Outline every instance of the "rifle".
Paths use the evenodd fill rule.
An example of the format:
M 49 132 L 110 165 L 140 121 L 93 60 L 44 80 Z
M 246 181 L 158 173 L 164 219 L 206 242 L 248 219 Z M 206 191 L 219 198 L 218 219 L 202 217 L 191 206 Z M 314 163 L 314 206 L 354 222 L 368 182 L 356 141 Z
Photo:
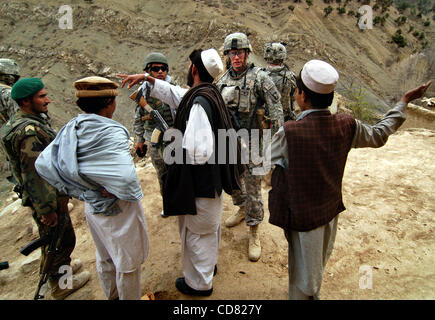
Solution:
M 40 279 L 34 296 L 34 300 L 44 299 L 44 296 L 40 294 L 41 287 L 47 282 L 49 276 L 48 272 L 53 262 L 55 256 L 58 252 L 60 248 L 60 242 L 63 236 L 65 221 L 65 213 L 59 213 L 58 216 L 58 222 L 56 226 L 51 228 L 48 234 L 27 244 L 24 248 L 19 252 L 26 256 L 38 248 L 48 245 L 47 253 L 43 262 L 42 267 L 40 273 Z
M 241 127 L 240 123 L 238 119 L 238 110 L 236 109 L 229 109 L 228 107 L 228 109 L 230 116 L 231 121 L 234 129 L 237 131 L 241 129 Z
M 140 88 L 131 95 L 130 94 L 130 99 L 135 101 L 148 112 L 151 114 L 153 120 L 157 123 L 157 126 L 154 130 L 151 137 L 151 146 L 155 146 L 159 144 L 162 138 L 162 133 L 164 133 L 169 127 L 165 120 L 163 118 L 158 111 L 153 109 L 147 102 L 144 97 L 141 89 Z

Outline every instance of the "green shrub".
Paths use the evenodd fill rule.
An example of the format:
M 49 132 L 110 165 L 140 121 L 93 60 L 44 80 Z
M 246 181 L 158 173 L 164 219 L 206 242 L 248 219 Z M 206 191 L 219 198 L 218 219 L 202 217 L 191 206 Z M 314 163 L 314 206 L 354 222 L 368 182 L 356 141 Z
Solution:
M 340 15 L 346 13 L 346 8 L 344 7 L 337 7 L 337 10 Z
M 405 47 L 407 44 L 406 40 L 403 35 L 401 30 L 399 28 L 394 35 L 392 37 L 393 42 L 397 44 L 400 47 Z
M 405 16 L 401 16 L 399 17 L 395 20 L 394 20 L 397 25 L 400 26 L 406 23 L 407 19 L 407 17 Z
M 377 122 L 378 118 L 375 114 L 374 110 L 376 110 L 376 105 L 369 102 L 367 98 L 367 94 L 365 89 L 360 87 L 358 89 L 355 85 L 351 85 L 350 89 L 346 90 L 345 95 L 349 101 L 346 105 L 346 109 L 347 108 L 351 110 L 355 118 L 367 123 L 372 124 Z
M 326 18 L 333 10 L 334 9 L 330 6 L 326 7 L 325 7 L 323 11 L 324 11 L 325 15 Z

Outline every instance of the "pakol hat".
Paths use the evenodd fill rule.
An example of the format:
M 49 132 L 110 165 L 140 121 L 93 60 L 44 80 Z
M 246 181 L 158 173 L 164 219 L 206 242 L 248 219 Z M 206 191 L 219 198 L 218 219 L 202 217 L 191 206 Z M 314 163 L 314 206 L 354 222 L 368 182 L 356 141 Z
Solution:
M 26 98 L 32 96 L 44 88 L 44 84 L 40 78 L 23 78 L 19 80 L 12 86 L 11 93 L 11 97 L 13 100 L 17 100 Z
M 304 66 L 301 72 L 301 79 L 307 88 L 316 93 L 323 94 L 328 94 L 334 91 L 334 90 L 339 78 L 339 75 L 335 68 L 326 62 L 319 60 L 309 60 Z
M 111 80 L 102 77 L 96 76 L 91 76 L 78 80 L 74 82 L 74 86 L 76 90 L 76 97 L 81 98 L 107 97 L 118 96 L 118 91 L 117 89 L 119 85 Z
M 223 70 L 223 64 L 221 59 L 217 51 L 213 48 L 209 49 L 201 52 L 201 59 L 205 68 L 212 78 L 215 79 Z

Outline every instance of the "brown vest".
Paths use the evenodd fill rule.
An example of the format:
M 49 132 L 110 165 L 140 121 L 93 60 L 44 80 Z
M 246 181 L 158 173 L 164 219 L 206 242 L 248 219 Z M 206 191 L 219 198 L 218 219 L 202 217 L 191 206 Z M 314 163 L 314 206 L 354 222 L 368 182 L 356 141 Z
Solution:
M 269 193 L 270 223 L 286 229 L 301 231 L 309 231 L 327 223 L 345 209 L 342 200 L 342 180 L 348 153 L 354 136 L 356 124 L 353 117 L 343 114 L 332 115 L 327 110 L 312 113 L 299 121 L 287 121 L 284 126 L 288 149 L 289 170 L 277 166 L 272 175 L 272 188 Z

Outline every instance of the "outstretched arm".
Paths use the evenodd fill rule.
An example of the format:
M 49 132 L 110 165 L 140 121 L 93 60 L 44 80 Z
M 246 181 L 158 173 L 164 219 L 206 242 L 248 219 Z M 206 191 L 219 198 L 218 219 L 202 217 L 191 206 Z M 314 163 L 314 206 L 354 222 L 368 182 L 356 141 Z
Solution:
M 433 81 L 429 81 L 424 84 L 407 92 L 402 96 L 401 101 L 408 103 L 419 98 L 423 96 L 423 95 L 431 84 L 432 82 Z
M 154 85 L 154 80 L 156 79 L 152 77 L 147 73 L 143 74 L 136 74 L 132 75 L 120 74 L 116 74 L 116 76 L 122 78 L 121 88 L 122 88 L 127 84 L 128 84 L 127 88 L 129 89 L 136 84 L 138 84 L 142 81 L 147 81 L 153 85 Z
M 353 148 L 371 147 L 375 148 L 383 146 L 387 141 L 389 136 L 395 132 L 402 125 L 406 118 L 405 114 L 405 110 L 408 103 L 422 96 L 430 85 L 431 81 L 428 82 L 405 93 L 395 107 L 386 113 L 382 119 L 374 125 L 372 126 L 365 124 L 358 120 L 356 120 L 356 129 L 352 145 Z

